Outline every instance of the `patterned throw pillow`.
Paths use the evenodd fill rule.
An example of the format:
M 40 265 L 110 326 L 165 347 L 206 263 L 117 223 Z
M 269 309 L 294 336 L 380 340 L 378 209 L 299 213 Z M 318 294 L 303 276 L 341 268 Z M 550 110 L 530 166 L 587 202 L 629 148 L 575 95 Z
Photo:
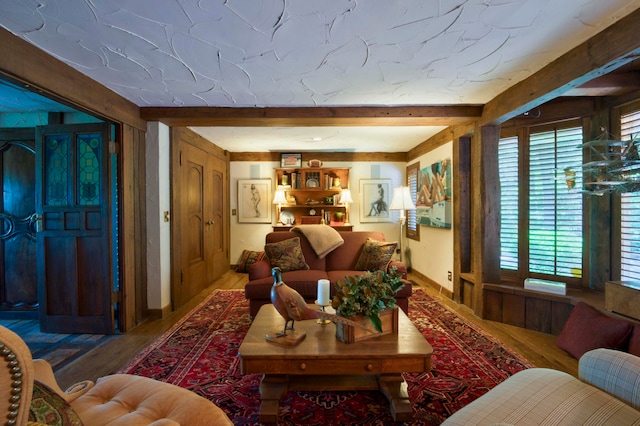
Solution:
M 241 258 L 237 266 L 236 272 L 248 273 L 250 268 L 254 263 L 259 261 L 263 259 L 265 255 L 265 251 L 253 251 L 244 249 Z
M 40 382 L 35 381 L 34 384 L 31 403 L 29 413 L 29 421 L 47 425 L 74 426 L 82 426 L 83 424 L 77 414 L 67 402 L 51 388 Z
M 299 236 L 293 238 L 274 243 L 269 243 L 265 245 L 265 251 L 270 263 L 272 267 L 279 267 L 283 273 L 284 272 L 298 270 L 307 270 L 309 269 L 301 249 Z
M 356 270 L 363 271 L 369 271 L 386 270 L 388 265 L 392 258 L 397 246 L 397 242 L 391 242 L 379 241 L 369 238 L 364 245 L 361 252 L 355 267 Z

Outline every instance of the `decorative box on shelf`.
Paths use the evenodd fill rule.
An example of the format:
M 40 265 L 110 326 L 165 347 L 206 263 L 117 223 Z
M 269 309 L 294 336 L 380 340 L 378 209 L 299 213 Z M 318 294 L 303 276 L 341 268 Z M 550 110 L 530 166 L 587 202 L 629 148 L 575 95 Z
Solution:
M 380 311 L 379 315 L 382 325 L 382 333 L 378 332 L 374 327 L 369 318 L 361 315 L 347 318 L 350 320 L 358 323 L 366 328 L 358 327 L 351 325 L 336 323 L 336 337 L 344 343 L 352 343 L 369 339 L 384 335 L 393 333 L 397 334 L 398 330 L 398 308 L 388 308 Z
M 561 295 L 566 295 L 566 285 L 565 283 L 546 280 L 532 278 L 528 278 L 524 280 L 524 288 L 527 290 L 531 290 L 554 294 Z

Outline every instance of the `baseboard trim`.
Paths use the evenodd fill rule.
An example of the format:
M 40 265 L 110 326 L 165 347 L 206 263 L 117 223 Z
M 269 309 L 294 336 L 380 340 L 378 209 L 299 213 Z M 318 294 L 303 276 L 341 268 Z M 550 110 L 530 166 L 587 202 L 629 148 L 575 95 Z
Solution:
M 414 267 L 411 272 L 412 274 L 417 276 L 421 280 L 423 281 L 449 299 L 453 299 L 453 293 L 439 284 L 418 271 Z
M 162 319 L 166 318 L 172 311 L 171 306 L 170 304 L 160 309 L 149 309 L 148 311 L 148 315 L 149 319 L 154 320 Z

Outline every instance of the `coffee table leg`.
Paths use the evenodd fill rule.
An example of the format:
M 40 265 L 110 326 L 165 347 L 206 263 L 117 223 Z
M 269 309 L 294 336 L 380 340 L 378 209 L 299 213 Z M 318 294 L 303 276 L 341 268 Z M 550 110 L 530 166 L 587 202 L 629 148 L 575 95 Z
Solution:
M 284 396 L 288 389 L 288 379 L 287 375 L 274 375 L 264 374 L 260 385 L 261 403 L 259 418 L 261 423 L 277 423 L 277 419 L 279 408 L 279 401 Z
M 395 422 L 410 422 L 413 418 L 413 413 L 410 400 L 408 395 L 407 384 L 401 374 L 388 374 L 378 376 L 378 382 L 380 390 L 386 396 L 390 403 L 390 411 Z

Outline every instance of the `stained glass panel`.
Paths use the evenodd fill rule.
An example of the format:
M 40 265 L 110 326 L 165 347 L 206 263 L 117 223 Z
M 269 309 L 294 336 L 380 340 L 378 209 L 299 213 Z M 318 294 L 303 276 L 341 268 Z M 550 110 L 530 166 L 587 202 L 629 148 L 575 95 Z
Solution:
M 78 134 L 77 139 L 77 205 L 100 205 L 101 159 L 101 133 L 88 133 L 86 134 Z
M 45 188 L 45 204 L 53 206 L 63 206 L 68 205 L 67 193 L 68 181 L 68 148 L 70 140 L 68 134 L 62 135 L 46 135 L 45 140 L 44 158 L 45 170 L 45 180 L 44 184 Z

